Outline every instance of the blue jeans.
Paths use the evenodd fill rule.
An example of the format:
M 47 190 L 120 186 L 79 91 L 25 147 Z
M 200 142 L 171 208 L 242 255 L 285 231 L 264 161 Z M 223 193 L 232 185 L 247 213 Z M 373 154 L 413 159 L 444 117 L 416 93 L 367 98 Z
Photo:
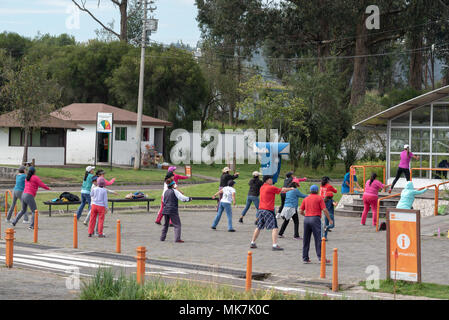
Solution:
M 224 210 L 226 210 L 227 217 L 228 221 L 228 230 L 234 229 L 232 227 L 232 208 L 230 203 L 222 202 L 220 202 L 218 211 L 216 216 L 213 222 L 212 227 L 216 227 L 218 224 L 221 218 L 221 216 Z
M 328 229 L 331 229 L 335 227 L 334 213 L 333 210 L 331 211 L 329 211 L 330 218 L 332 219 L 333 223 L 334 224 L 329 224 L 329 221 L 326 215 L 324 218 L 324 223 L 322 227 L 321 234 L 322 238 L 324 236 L 327 240 Z
M 257 210 L 259 209 L 259 197 L 257 196 L 249 196 L 249 195 L 247 196 L 246 205 L 243 211 L 242 212 L 242 217 L 245 216 L 250 207 L 252 202 L 254 202 L 254 204 Z
M 86 193 L 81 193 L 81 202 L 80 206 L 77 211 L 77 219 L 79 220 L 82 214 L 82 212 L 86 203 L 88 204 L 88 207 L 90 211 L 91 205 L 91 198 L 90 194 Z

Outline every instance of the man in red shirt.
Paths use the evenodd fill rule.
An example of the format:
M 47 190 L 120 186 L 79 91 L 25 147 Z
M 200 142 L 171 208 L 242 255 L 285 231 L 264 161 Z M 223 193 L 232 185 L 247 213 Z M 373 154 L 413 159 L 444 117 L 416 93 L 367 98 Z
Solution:
M 317 185 L 311 185 L 310 190 L 311 194 L 306 198 L 303 201 L 300 208 L 300 214 L 305 216 L 304 221 L 304 228 L 303 251 L 303 263 L 310 263 L 309 255 L 309 251 L 311 236 L 313 234 L 315 243 L 316 253 L 319 261 L 321 261 L 321 215 L 322 211 L 324 212 L 329 221 L 329 224 L 333 224 L 333 222 L 326 207 L 323 199 L 318 193 L 319 190 Z M 326 264 L 331 261 L 326 260 Z
M 263 181 L 264 183 L 260 189 L 260 199 L 259 208 L 256 215 L 257 219 L 257 227 L 254 232 L 251 243 L 250 248 L 257 248 L 255 241 L 259 235 L 261 230 L 265 228 L 268 230 L 272 230 L 272 240 L 273 244 L 272 249 L 274 251 L 280 251 L 284 249 L 277 244 L 278 228 L 277 222 L 274 211 L 275 203 L 275 195 L 278 194 L 287 192 L 295 188 L 279 188 L 273 185 L 272 176 L 264 176 Z

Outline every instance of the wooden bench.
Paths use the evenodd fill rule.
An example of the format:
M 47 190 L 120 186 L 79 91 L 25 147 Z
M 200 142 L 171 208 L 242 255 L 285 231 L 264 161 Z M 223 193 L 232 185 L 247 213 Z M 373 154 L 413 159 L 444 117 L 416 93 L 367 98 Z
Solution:
M 114 203 L 120 203 L 137 202 L 147 202 L 147 212 L 149 212 L 150 204 L 150 202 L 156 200 L 153 198 L 147 198 L 129 199 L 125 199 L 121 198 L 123 199 L 108 199 L 108 202 L 111 202 L 111 214 L 113 213 L 114 209 Z
M 59 201 L 55 202 L 51 201 L 45 201 L 44 204 L 49 206 L 49 217 L 51 217 L 51 207 L 54 206 L 67 205 L 67 212 L 69 209 L 69 205 L 80 205 L 81 203 L 81 201 L 66 201 L 68 202 Z

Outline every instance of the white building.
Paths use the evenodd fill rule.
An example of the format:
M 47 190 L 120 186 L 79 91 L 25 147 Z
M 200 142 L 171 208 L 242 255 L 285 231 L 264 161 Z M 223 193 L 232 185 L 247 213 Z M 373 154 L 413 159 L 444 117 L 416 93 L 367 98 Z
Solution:
M 35 159 L 35 165 L 53 165 L 111 163 L 111 153 L 112 155 L 112 163 L 118 165 L 131 165 L 135 156 L 137 113 L 100 103 L 74 103 L 55 112 L 40 124 L 41 129 L 33 131 L 29 138 L 28 161 Z M 0 116 L 0 164 L 12 164 L 17 165 L 22 162 L 24 139 L 24 132 L 11 112 Z M 154 146 L 157 152 L 164 153 L 165 143 L 165 127 L 172 126 L 170 122 L 142 115 L 142 129 L 141 150 L 145 151 L 146 146 Z M 96 133 L 97 112 L 113 113 L 113 134 L 103 133 Z

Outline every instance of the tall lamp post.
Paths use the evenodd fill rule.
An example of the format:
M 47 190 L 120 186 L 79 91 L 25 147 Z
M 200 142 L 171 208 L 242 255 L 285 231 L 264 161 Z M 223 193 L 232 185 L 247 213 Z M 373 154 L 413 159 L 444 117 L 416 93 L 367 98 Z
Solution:
M 151 32 L 157 32 L 158 20 L 154 18 L 152 14 L 157 8 L 151 6 L 156 2 L 153 0 L 144 0 L 144 15 L 142 31 L 141 51 L 140 72 L 139 81 L 138 104 L 137 120 L 136 133 L 136 155 L 134 165 L 134 169 L 140 169 L 141 163 L 141 151 L 142 129 L 143 100 L 144 92 L 144 78 L 145 52 L 147 33 L 148 31 L 151 36 Z M 151 16 L 148 20 L 147 13 L 148 9 L 151 13 Z

